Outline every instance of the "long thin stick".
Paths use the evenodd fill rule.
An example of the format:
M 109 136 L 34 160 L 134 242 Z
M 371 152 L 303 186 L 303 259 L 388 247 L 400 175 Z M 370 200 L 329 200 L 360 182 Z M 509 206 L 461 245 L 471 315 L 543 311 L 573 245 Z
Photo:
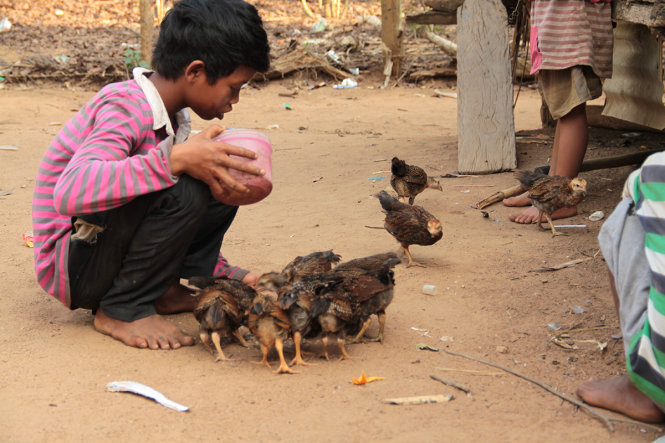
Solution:
M 430 377 L 432 379 L 460 390 L 466 393 L 466 394 L 470 394 L 470 389 L 466 387 L 461 385 L 456 382 L 434 374 L 431 374 Z
M 555 395 L 585 410 L 594 416 L 603 421 L 611 432 L 614 432 L 614 427 L 609 418 L 599 413 L 584 403 L 557 391 L 550 386 L 544 383 L 500 365 L 475 358 L 470 356 L 445 349 L 442 349 L 448 354 L 461 357 L 481 363 L 500 369 L 531 382 L 537 385 Z

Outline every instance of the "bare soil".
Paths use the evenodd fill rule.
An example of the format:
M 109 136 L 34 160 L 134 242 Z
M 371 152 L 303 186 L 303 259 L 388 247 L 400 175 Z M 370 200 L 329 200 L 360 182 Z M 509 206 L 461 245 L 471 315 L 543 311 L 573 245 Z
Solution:
M 577 216 L 557 224 L 584 224 L 584 228 L 560 228 L 569 235 L 554 238 L 534 225 L 516 225 L 507 219 L 515 210 L 496 203 L 483 213 L 472 206 L 484 197 L 516 183 L 511 172 L 446 179 L 457 167 L 456 100 L 436 95 L 435 90 L 454 92 L 454 85 L 443 79 L 380 89 L 381 77 L 364 76 L 356 89 L 333 90 L 334 79 L 299 76 L 249 86 L 223 125 L 264 129 L 274 145 L 273 165 L 274 191 L 264 202 L 242 207 L 222 246 L 228 260 L 257 272 L 281 269 L 292 257 L 331 248 L 346 260 L 398 248 L 394 239 L 381 228 L 384 218 L 374 194 L 389 187 L 389 160 L 396 155 L 442 178 L 443 192 L 427 190 L 415 200 L 441 219 L 445 237 L 432 247 L 412 247 L 413 256 L 428 267 L 396 267 L 396 296 L 388 311 L 385 342 L 349 345 L 352 359 L 324 361 L 313 357 L 298 375 L 279 375 L 250 362 L 260 360 L 260 351 L 227 342 L 224 350 L 234 361 L 217 363 L 201 344 L 170 352 L 132 349 L 94 330 L 90 311 L 70 311 L 39 289 L 32 269 L 32 252 L 21 236 L 31 230 L 31 200 L 37 166 L 46 147 L 61 126 L 95 91 L 70 77 L 55 85 L 26 80 L 0 90 L 0 145 L 18 148 L 0 151 L 0 276 L 0 319 L 0 424 L 4 441 L 189 441 L 232 440 L 267 441 L 652 441 L 663 432 L 646 425 L 614 422 L 614 432 L 584 411 L 528 381 L 494 367 L 445 353 L 447 349 L 506 367 L 540 381 L 573 398 L 577 385 L 591 377 L 611 378 L 624 373 L 623 346 L 596 237 L 602 222 L 587 218 L 598 209 L 608 215 L 617 202 L 630 166 L 582 173 L 590 188 Z M 522 87 L 514 114 L 518 139 L 518 167 L 528 169 L 547 164 L 553 133 L 540 128 L 540 96 L 532 89 Z M 661 147 L 663 141 L 653 134 L 592 128 L 587 160 Z M 178 413 L 138 396 L 106 392 L 107 382 L 134 379 L 191 408 L 190 413 Z M 404 406 L 384 404 L 386 398 L 452 393 L 454 399 L 445 403 Z M 193 336 L 199 327 L 191 313 L 168 318 Z M 471 396 L 429 378 L 432 373 L 470 388 Z M 351 382 L 363 373 L 386 378 L 359 387 Z M 580 259 L 576 265 L 551 272 L 541 269 Z M 8 58 L 7 35 L 2 35 L 0 58 Z M 316 354 L 322 348 L 316 339 L 305 347 Z M 424 284 L 436 285 L 436 295 L 423 294 Z M 210 123 L 194 118 L 194 129 L 202 130 Z M 18 47 L 15 60 L 22 60 L 28 47 Z M 0 16 L 16 10 L 0 4 Z

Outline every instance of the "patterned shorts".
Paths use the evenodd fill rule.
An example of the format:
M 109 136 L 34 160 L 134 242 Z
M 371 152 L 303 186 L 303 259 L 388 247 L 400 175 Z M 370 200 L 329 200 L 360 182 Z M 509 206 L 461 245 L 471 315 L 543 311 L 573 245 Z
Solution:
M 602 93 L 602 83 L 600 79 L 589 66 L 574 66 L 573 67 L 561 70 L 542 70 L 538 72 L 539 80 L 539 85 L 543 94 L 543 97 L 554 120 L 556 120 L 566 115 L 574 108 L 590 100 L 600 97 Z

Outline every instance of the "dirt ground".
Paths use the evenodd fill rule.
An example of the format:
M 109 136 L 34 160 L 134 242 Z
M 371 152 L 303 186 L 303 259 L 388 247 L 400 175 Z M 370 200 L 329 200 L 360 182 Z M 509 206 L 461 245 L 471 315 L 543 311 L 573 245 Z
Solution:
M 548 385 L 573 398 L 577 385 L 591 377 L 609 378 L 624 373 L 623 347 L 596 238 L 602 221 L 589 221 L 589 214 L 601 210 L 607 216 L 617 202 L 630 166 L 581 173 L 588 182 L 588 195 L 577 216 L 557 224 L 584 224 L 585 228 L 560 228 L 570 235 L 555 238 L 533 226 L 516 225 L 507 219 L 514 210 L 498 204 L 486 208 L 487 216 L 472 206 L 487 195 L 516 184 L 511 172 L 456 178 L 442 178 L 443 192 L 427 190 L 416 201 L 442 220 L 444 238 L 432 247 L 412 247 L 412 254 L 428 267 L 395 268 L 396 297 L 387 311 L 386 342 L 349 345 L 350 360 L 317 360 L 296 375 L 277 375 L 250 362 L 260 359 L 260 351 L 229 343 L 224 347 L 234 361 L 217 363 L 201 344 L 170 352 L 132 349 L 94 331 L 90 311 L 70 311 L 42 291 L 34 279 L 31 250 L 21 236 L 31 230 L 31 199 L 37 167 L 43 152 L 62 124 L 95 92 L 89 85 L 82 87 L 74 80 L 50 85 L 28 80 L 0 89 L 0 276 L 0 319 L 0 424 L 4 440 L 11 441 L 386 441 L 653 441 L 664 429 L 613 420 L 613 433 L 601 421 L 531 382 L 485 364 L 445 353 L 449 350 L 509 368 Z M 397 155 L 439 177 L 454 173 L 457 167 L 456 101 L 434 91 L 454 92 L 454 82 L 441 79 L 380 89 L 382 81 L 368 71 L 357 88 L 335 90 L 331 79 L 298 76 L 248 87 L 223 123 L 229 126 L 263 129 L 273 142 L 274 191 L 265 201 L 241 209 L 222 246 L 229 261 L 258 272 L 279 270 L 295 256 L 332 248 L 346 260 L 398 248 L 395 240 L 381 228 L 384 218 L 374 194 L 388 186 L 390 158 Z M 518 168 L 530 169 L 547 164 L 553 133 L 540 128 L 540 98 L 532 88 L 522 88 L 514 113 L 518 144 Z M 587 160 L 663 147 L 660 135 L 592 128 Z M 190 407 L 189 413 L 178 413 L 137 395 L 106 392 L 106 384 L 117 379 L 141 382 Z M 41 37 L 33 33 L 13 49 L 6 33 L 0 40 L 0 57 L 14 63 L 59 33 L 50 27 Z M 12 8 L 0 3 L 0 15 L 8 13 L 24 32 L 37 32 L 30 11 L 46 24 L 44 8 L 23 9 L 20 1 Z M 385 404 L 383 399 L 448 393 L 455 397 L 447 403 L 404 406 Z M 191 313 L 168 317 L 188 333 L 195 335 L 199 327 Z M 470 388 L 470 395 L 429 378 L 433 373 Z M 351 382 L 362 373 L 386 378 L 359 387 Z M 580 263 L 554 272 L 541 269 L 574 260 Z M 436 295 L 423 294 L 424 284 L 437 286 Z M 194 129 L 202 130 L 210 123 L 194 118 Z M 320 342 L 312 341 L 305 348 L 320 352 Z M 116 9 L 133 2 L 115 2 Z M 57 40 L 49 54 L 57 54 Z M 621 418 L 605 410 L 606 417 Z M 324 80 L 325 86 L 309 89 Z
M 428 267 L 396 267 L 396 297 L 389 308 L 385 343 L 350 345 L 351 360 L 320 361 L 295 375 L 277 375 L 250 362 L 260 358 L 259 349 L 244 349 L 231 342 L 226 348 L 235 361 L 217 364 L 201 344 L 169 353 L 132 349 L 94 331 L 90 311 L 69 311 L 37 287 L 32 270 L 32 251 L 21 238 L 31 227 L 31 194 L 39 158 L 62 123 L 94 92 L 86 90 L 29 88 L 3 91 L 0 103 L 0 144 L 18 147 L 17 151 L 0 150 L 1 240 L 1 335 L 0 420 L 6 440 L 192 440 L 383 441 L 387 440 L 612 441 L 652 441 L 660 432 L 642 425 L 616 423 L 612 434 L 600 421 L 529 382 L 483 364 L 444 353 L 448 349 L 505 366 L 543 382 L 573 397 L 576 386 L 591 376 L 612 377 L 623 372 L 622 341 L 609 296 L 604 262 L 598 254 L 596 236 L 601 223 L 587 219 L 593 211 L 611 212 L 630 167 L 582 173 L 589 183 L 589 194 L 577 215 L 565 224 L 586 224 L 586 228 L 562 228 L 570 235 L 556 238 L 533 227 L 508 222 L 509 209 L 499 204 L 487 208 L 488 218 L 471 206 L 490 193 L 515 184 L 511 173 L 442 179 L 444 191 L 427 190 L 416 201 L 441 218 L 445 237 L 432 247 L 412 247 L 413 256 Z M 456 100 L 438 97 L 431 88 L 352 89 L 338 90 L 326 87 L 283 97 L 294 90 L 286 83 L 272 83 L 260 89 L 249 88 L 224 122 L 227 126 L 265 129 L 273 144 L 274 191 L 265 201 L 241 209 L 222 247 L 230 261 L 259 272 L 279 269 L 297 255 L 333 248 L 344 260 L 398 248 L 396 243 L 381 227 L 383 218 L 375 193 L 388 188 L 389 160 L 395 155 L 425 167 L 432 176 L 456 171 Z M 546 164 L 551 144 L 551 133 L 539 131 L 539 96 L 532 90 L 522 91 L 515 113 L 520 169 Z M 593 129 L 588 159 L 638 151 L 654 139 Z M 105 392 L 106 382 L 131 379 L 148 385 L 192 409 L 190 413 L 177 413 L 138 396 Z M 407 406 L 384 405 L 382 399 L 442 393 L 455 395 L 449 403 Z M 169 317 L 188 333 L 197 334 L 197 324 L 191 313 Z M 471 389 L 471 396 L 430 379 L 430 373 L 451 379 Z M 386 378 L 360 387 L 351 383 L 362 372 Z M 536 270 L 577 259 L 586 261 L 551 273 Z M 424 284 L 436 285 L 437 295 L 422 294 Z M 437 352 L 419 349 L 419 343 L 442 349 Z M 208 123 L 195 119 L 194 129 L 203 129 Z M 307 346 L 316 353 L 321 345 L 314 341 Z

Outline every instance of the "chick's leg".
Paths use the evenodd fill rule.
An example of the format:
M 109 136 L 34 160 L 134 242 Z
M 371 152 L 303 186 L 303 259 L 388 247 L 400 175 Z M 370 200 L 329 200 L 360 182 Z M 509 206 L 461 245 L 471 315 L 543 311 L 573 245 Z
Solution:
M 290 363 L 292 365 L 297 365 L 299 364 L 305 366 L 312 365 L 311 363 L 307 363 L 302 357 L 301 345 L 302 339 L 302 334 L 299 332 L 294 332 L 293 336 L 293 340 L 295 348 L 295 356 Z
M 339 336 L 337 339 L 338 346 L 342 355 L 340 356 L 340 360 L 349 359 L 351 359 L 351 357 L 347 352 L 345 348 L 345 340 L 343 336 Z
M 377 338 L 380 343 L 384 343 L 384 331 L 386 319 L 386 314 L 384 310 L 380 310 L 377 314 L 379 325 L 379 333 Z
M 213 331 L 211 335 L 211 338 L 214 344 L 217 351 L 217 354 L 216 361 L 225 361 L 229 360 L 224 354 L 221 347 L 221 341 L 219 333 L 215 331 Z
M 322 342 L 322 346 L 323 350 L 322 357 L 326 359 L 327 360 L 329 360 L 329 356 L 327 350 L 328 343 L 329 339 L 327 335 L 324 335 L 321 340 Z
M 280 365 L 276 371 L 272 371 L 275 373 L 284 373 L 297 374 L 298 372 L 291 369 L 287 364 L 284 357 L 283 350 L 283 343 L 282 339 L 277 338 L 275 342 L 275 347 L 278 353 L 280 361 Z
M 413 260 L 411 254 L 408 249 L 408 246 L 402 246 L 403 249 L 408 259 L 408 263 L 406 266 L 407 268 L 413 266 L 426 267 L 423 265 L 418 263 Z
M 538 216 L 537 227 L 542 230 L 546 230 L 546 228 L 543 228 L 542 225 L 542 219 L 543 211 L 539 211 Z M 546 213 L 546 216 L 549 220 L 549 218 Z
M 369 338 L 365 341 L 372 342 L 378 342 L 376 341 L 383 343 L 384 339 L 384 332 L 386 317 L 386 313 L 382 310 L 378 312 L 377 311 L 377 315 L 379 324 L 379 331 L 377 337 L 373 338 Z
M 209 351 L 210 353 L 214 352 L 212 348 L 210 340 L 210 336 L 207 331 L 203 330 L 199 331 L 199 336 L 201 340 L 204 345 Z
M 556 230 L 554 226 L 550 215 L 549 214 L 545 214 L 545 215 L 550 226 L 552 231 L 552 235 L 555 236 L 562 235 L 566 235 Z
M 271 366 L 268 360 L 269 347 L 265 345 L 262 343 L 260 343 L 260 347 L 262 352 L 262 356 L 263 356 L 261 361 L 255 361 L 251 363 L 258 364 L 264 365 L 271 369 Z
M 351 339 L 349 343 L 356 343 L 360 341 L 363 337 L 366 331 L 369 327 L 371 323 L 371 318 L 368 318 L 363 324 L 363 325 L 358 333 Z
M 250 346 L 242 335 L 239 328 L 232 332 L 236 338 L 240 344 L 240 345 L 244 347 L 249 348 Z

